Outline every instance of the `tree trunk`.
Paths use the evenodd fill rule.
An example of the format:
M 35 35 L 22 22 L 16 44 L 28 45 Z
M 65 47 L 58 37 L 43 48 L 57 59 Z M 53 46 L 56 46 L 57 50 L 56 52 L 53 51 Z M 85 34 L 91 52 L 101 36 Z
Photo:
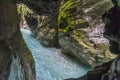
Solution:
M 0 80 L 9 80 L 7 79 L 12 80 L 35 80 L 35 69 L 34 60 L 30 51 L 27 47 L 27 46 L 24 41 L 19 29 L 19 22 L 17 14 L 16 3 L 16 1 L 14 0 L 0 0 Z M 17 72 L 17 71 L 21 73 L 20 74 L 18 73 Z M 14 61 L 19 61 L 17 62 Z M 13 71 L 12 69 L 13 66 Z M 19 66 L 17 66 L 18 64 Z M 20 70 L 19 68 L 20 67 Z

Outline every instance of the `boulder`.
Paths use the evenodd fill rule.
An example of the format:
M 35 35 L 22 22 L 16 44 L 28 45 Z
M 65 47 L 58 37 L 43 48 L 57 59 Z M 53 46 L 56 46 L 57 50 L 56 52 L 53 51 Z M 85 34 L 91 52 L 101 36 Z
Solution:
M 108 40 L 105 39 L 102 34 L 103 34 L 104 30 L 104 24 L 101 19 L 101 15 L 106 11 L 110 9 L 112 6 L 112 5 L 111 1 L 105 0 L 107 1 L 101 0 L 93 0 L 95 1 L 87 0 L 71 0 L 65 1 L 67 0 L 62 0 L 61 2 L 59 15 L 58 22 L 60 29 L 61 33 L 62 31 L 62 36 L 60 32 L 59 35 L 60 35 L 59 39 L 60 39 L 59 41 L 64 53 L 66 53 L 74 56 L 80 60 L 81 62 L 91 66 L 94 67 L 112 59 L 116 56 L 112 54 L 110 54 Z M 63 35 L 67 35 L 67 37 L 65 36 Z
M 110 67 L 112 64 L 113 60 L 110 61 L 102 64 L 103 65 L 98 66 L 92 70 L 87 72 L 88 73 L 83 76 L 79 78 L 75 78 L 65 79 L 66 80 L 101 80 L 102 76 L 108 72 L 110 68 Z M 108 80 L 108 78 L 105 78 L 105 80 Z
M 60 45 L 62 49 L 62 52 L 65 54 L 70 55 L 77 58 L 78 60 L 84 64 L 85 64 L 94 68 L 96 66 L 101 65 L 101 64 L 110 60 L 114 58 L 115 56 L 116 55 L 112 56 L 114 55 L 109 53 L 110 52 L 106 53 L 108 52 L 105 53 L 104 51 L 101 50 L 103 49 L 97 49 L 87 45 L 83 42 L 83 40 L 81 40 L 81 41 L 78 45 L 78 42 L 76 40 L 72 39 L 73 38 L 68 36 L 64 36 L 60 38 L 59 41 Z

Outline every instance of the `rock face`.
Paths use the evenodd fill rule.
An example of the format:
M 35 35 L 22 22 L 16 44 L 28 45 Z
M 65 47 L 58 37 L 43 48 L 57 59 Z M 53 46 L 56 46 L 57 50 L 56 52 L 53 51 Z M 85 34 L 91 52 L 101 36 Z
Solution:
M 60 44 L 62 47 L 62 52 L 66 54 L 68 54 L 79 59 L 82 63 L 88 65 L 88 66 L 92 66 L 93 68 L 93 64 L 95 67 L 95 59 L 91 56 L 95 56 L 94 55 L 90 56 L 91 52 L 90 52 L 83 47 L 84 46 L 77 44 L 79 43 L 75 43 L 77 42 L 69 37 L 62 37 L 64 38 L 60 38 L 60 41 L 59 39 Z M 83 53 L 84 53 L 84 54 L 83 55 Z
M 63 50 L 63 52 L 74 56 L 84 63 L 92 66 L 93 67 L 97 65 L 99 65 L 104 62 L 107 61 L 111 60 L 115 56 L 111 54 L 110 53 L 108 45 L 108 41 L 104 38 L 103 37 L 102 32 L 103 34 L 103 29 L 104 25 L 101 19 L 101 15 L 112 6 L 111 2 L 107 0 L 96 0 L 92 1 L 88 0 L 62 0 L 59 2 L 58 0 L 44 1 L 40 0 L 34 1 L 30 0 L 32 1 L 25 0 L 24 3 L 35 12 L 27 16 L 26 17 L 27 22 L 31 30 L 35 35 L 36 38 L 45 46 L 54 46 L 58 45 L 58 34 L 59 36 L 59 43 Z M 59 34 L 58 31 L 58 26 L 59 28 Z M 87 59 L 89 60 L 85 60 L 85 58 Z M 34 14 L 37 13 L 38 15 Z M 57 10 L 58 8 L 59 10 L 59 11 Z M 66 34 L 67 36 L 67 37 L 65 36 Z M 64 39 L 62 38 L 65 37 Z M 70 39 L 67 38 L 72 38 Z M 62 32 L 62 36 L 61 34 Z M 71 41 L 72 39 L 72 43 Z
M 41 43 L 45 46 L 51 47 L 59 45 L 58 44 L 58 36 L 57 38 L 58 31 L 57 22 L 58 10 L 57 10 L 59 3 L 59 1 L 55 0 L 40 0 L 34 1 L 35 0 L 31 1 L 23 1 L 27 6 L 35 12 L 36 13 L 32 13 L 31 15 L 31 13 L 26 15 L 26 20 L 31 30 L 35 35 L 38 40 L 40 40 Z
M 29 11 L 30 13 L 25 17 L 28 24 L 31 30 L 35 35 L 36 38 L 45 46 L 58 46 L 58 34 L 59 36 L 59 43 L 63 50 L 63 52 L 74 56 L 84 63 L 92 66 L 93 67 L 97 65 L 99 65 L 105 61 L 109 61 L 110 59 L 114 57 L 114 56 L 110 54 L 109 48 L 108 45 L 105 45 L 109 42 L 102 36 L 104 24 L 103 23 L 101 20 L 101 15 L 112 6 L 111 2 L 109 1 L 99 0 L 95 1 L 83 0 L 67 0 L 69 1 L 64 0 L 58 1 L 59 0 L 43 1 L 42 2 L 39 0 L 37 1 L 23 1 L 27 6 L 31 8 L 34 12 Z M 72 44 L 76 44 L 74 46 L 74 48 Z M 64 39 L 61 37 L 65 37 Z M 67 38 L 71 38 L 71 39 L 67 39 Z M 85 57 L 81 56 L 84 55 Z M 65 36 L 66 34 L 67 36 L 67 37 Z M 59 33 L 58 31 L 59 28 Z M 39 7 L 39 11 L 38 9 Z
M 89 37 L 90 40 L 95 41 L 93 42 L 100 44 L 98 43 L 103 43 L 107 42 L 103 37 L 102 35 L 104 31 L 104 25 L 101 19 L 102 18 L 102 14 L 103 14 L 112 7 L 112 4 L 110 0 L 100 0 L 102 1 L 97 0 L 93 1 L 87 0 L 83 0 L 85 3 L 83 9 L 84 14 L 83 17 L 89 24 L 90 27 L 89 28 L 87 31 L 87 33 Z
M 39 40 L 40 40 L 41 43 L 45 46 L 52 47 L 56 47 L 54 46 L 58 43 L 55 43 L 55 40 L 58 40 L 55 38 L 57 33 L 56 27 L 57 27 L 56 21 L 55 17 L 56 18 L 55 16 L 40 16 L 38 17 L 39 21 L 38 26 L 37 28 L 32 30 L 32 31 L 37 29 L 37 33 L 34 34 L 36 34 L 36 38 Z
M 87 74 L 79 78 L 75 78 L 65 79 L 68 80 L 101 80 L 102 76 L 107 73 L 110 68 L 111 65 L 113 61 L 114 60 L 107 62 L 99 66 L 88 72 L 87 73 Z M 105 80 L 110 80 L 106 78 Z
M 119 80 L 120 78 L 120 67 L 119 69 L 120 62 L 119 64 L 120 60 L 120 56 L 119 51 L 120 53 L 119 44 L 120 46 L 119 41 L 119 37 L 120 39 L 119 34 L 120 36 L 119 31 L 119 27 L 117 27 L 118 30 L 117 31 L 119 32 L 115 33 L 114 33 L 107 28 L 110 28 L 108 26 L 104 27 L 108 29 L 106 29 L 105 30 L 104 36 L 109 40 L 110 46 L 110 51 L 116 54 L 118 56 L 116 58 L 109 62 L 105 63 L 100 66 L 97 67 L 90 71 L 85 75 L 79 78 L 75 79 L 71 78 L 72 79 L 66 79 L 69 80 Z M 113 26 L 109 25 L 113 28 L 115 27 Z M 107 34 L 107 33 L 111 33 L 112 34 Z M 117 15 L 113 15 L 111 16 L 115 16 Z M 109 24 L 112 23 L 111 21 Z M 113 31 L 115 31 L 114 29 Z
M 92 70 L 88 72 L 86 72 L 88 73 L 83 76 L 79 78 L 75 78 L 65 79 L 68 80 L 116 80 L 114 79 L 119 80 L 120 78 L 119 73 L 120 75 L 119 68 L 120 63 L 119 65 L 120 60 L 120 56 L 117 56 L 115 59 L 108 62 L 101 64 L 103 65 L 98 66 Z
M 61 38 L 60 37 L 59 42 L 62 48 L 62 52 L 66 54 L 70 55 L 77 58 L 78 60 L 84 64 L 88 65 L 89 66 L 94 67 L 100 65 L 104 62 L 106 62 L 110 60 L 116 56 L 113 57 L 113 55 L 109 53 L 105 53 L 104 51 L 100 51 L 103 49 L 97 50 L 96 50 L 95 46 L 94 48 L 89 46 L 85 44 L 84 43 L 82 39 L 81 41 L 78 45 L 78 42 L 75 40 L 71 38 L 73 37 L 67 37 L 65 36 Z M 102 46 L 105 47 L 105 46 L 106 45 Z M 107 45 L 106 47 L 108 47 Z
M 112 6 L 111 2 L 107 0 L 106 1 L 100 0 L 96 0 L 92 1 L 88 0 L 75 0 L 77 1 L 71 0 L 68 1 L 62 0 L 60 8 L 59 17 L 59 24 L 62 34 L 59 35 L 62 36 L 62 37 L 58 38 L 60 39 L 60 44 L 63 49 L 63 51 L 64 53 L 72 55 L 79 59 L 80 61 L 84 63 L 92 66 L 93 67 L 94 67 L 103 63 L 104 62 L 108 61 L 113 58 L 116 57 L 111 54 L 110 53 L 108 45 L 108 41 L 104 38 L 103 37 L 103 30 L 104 25 L 101 19 L 101 15 Z M 63 35 L 67 35 L 67 37 L 65 36 Z M 63 36 L 67 38 L 61 38 L 64 37 Z M 83 5 L 80 5 L 81 4 Z
M 1 11 L 0 20 L 0 80 L 35 80 L 35 69 L 34 60 L 30 51 L 24 41 L 20 32 L 18 24 L 19 24 L 17 13 L 16 5 L 14 0 L 6 0 L 8 1 L 1 0 L 0 3 L 0 13 Z M 12 76 L 12 78 L 10 78 L 13 73 L 11 73 L 12 69 L 14 73 L 13 66 L 16 71 L 20 71 L 20 74 L 17 74 L 16 72 L 15 76 Z M 16 63 L 17 60 L 18 62 L 18 64 L 14 64 Z M 19 64 L 21 66 L 16 66 Z

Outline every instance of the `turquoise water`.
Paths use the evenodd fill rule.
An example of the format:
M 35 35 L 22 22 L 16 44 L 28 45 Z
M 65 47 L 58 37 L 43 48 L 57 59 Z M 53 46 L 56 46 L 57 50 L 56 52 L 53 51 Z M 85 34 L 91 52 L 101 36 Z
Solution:
M 26 42 L 28 46 L 32 53 L 35 60 L 36 69 L 37 79 L 38 80 L 63 80 L 69 78 L 76 78 L 81 76 L 85 74 L 89 69 L 89 67 L 87 67 L 81 64 L 75 59 L 67 56 L 63 54 L 62 54 L 60 49 L 50 48 L 43 47 L 33 36 L 31 32 L 28 30 L 26 30 L 22 29 L 21 31 Z

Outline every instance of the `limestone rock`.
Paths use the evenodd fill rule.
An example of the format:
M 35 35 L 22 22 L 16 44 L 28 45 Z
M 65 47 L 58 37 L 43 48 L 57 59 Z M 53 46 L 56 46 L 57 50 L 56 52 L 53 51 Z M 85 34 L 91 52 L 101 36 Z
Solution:
M 23 1 L 28 7 L 34 11 L 34 12 L 31 13 L 31 11 L 29 11 L 29 14 L 25 16 L 27 23 L 31 30 L 35 35 L 35 36 L 44 46 L 53 47 L 58 44 L 57 36 L 58 32 L 57 20 L 58 14 L 58 9 L 57 11 L 58 5 L 58 1 L 56 0 L 47 0 L 41 1 L 43 0 L 39 0 L 37 1 Z
M 84 64 L 88 65 L 92 67 L 94 67 L 100 65 L 104 62 L 106 62 L 114 58 L 116 56 L 111 55 L 113 54 L 107 53 L 105 55 L 104 50 L 102 53 L 101 50 L 97 50 L 92 47 L 86 45 L 86 43 L 85 45 L 81 39 L 81 43 L 77 44 L 79 43 L 77 42 L 73 39 L 71 37 L 65 36 L 61 38 L 59 40 L 60 45 L 62 48 L 62 52 L 66 54 L 70 55 L 77 58 L 78 60 Z
M 108 41 L 104 38 L 103 39 L 103 35 L 102 35 L 104 31 L 104 25 L 101 19 L 101 15 L 107 10 L 109 10 L 112 6 L 111 2 L 107 0 L 97 0 L 93 1 L 89 0 L 80 0 L 72 1 L 74 0 L 65 1 L 67 0 L 62 0 L 61 2 L 59 16 L 59 24 L 61 31 L 62 33 L 63 31 L 63 35 L 67 35 L 71 37 L 71 39 L 68 39 L 68 37 L 64 36 L 65 37 L 64 40 L 61 36 L 59 39 L 60 39 L 60 44 L 63 49 L 63 52 L 74 56 L 76 56 L 80 61 L 82 56 L 82 60 L 85 60 L 80 62 L 85 62 L 85 64 L 88 64 L 95 67 L 96 66 L 101 64 L 106 61 L 108 61 L 114 58 L 115 56 L 111 54 L 110 53 L 108 45 Z M 60 33 L 59 35 L 61 35 Z M 72 39 L 72 43 L 71 41 Z

